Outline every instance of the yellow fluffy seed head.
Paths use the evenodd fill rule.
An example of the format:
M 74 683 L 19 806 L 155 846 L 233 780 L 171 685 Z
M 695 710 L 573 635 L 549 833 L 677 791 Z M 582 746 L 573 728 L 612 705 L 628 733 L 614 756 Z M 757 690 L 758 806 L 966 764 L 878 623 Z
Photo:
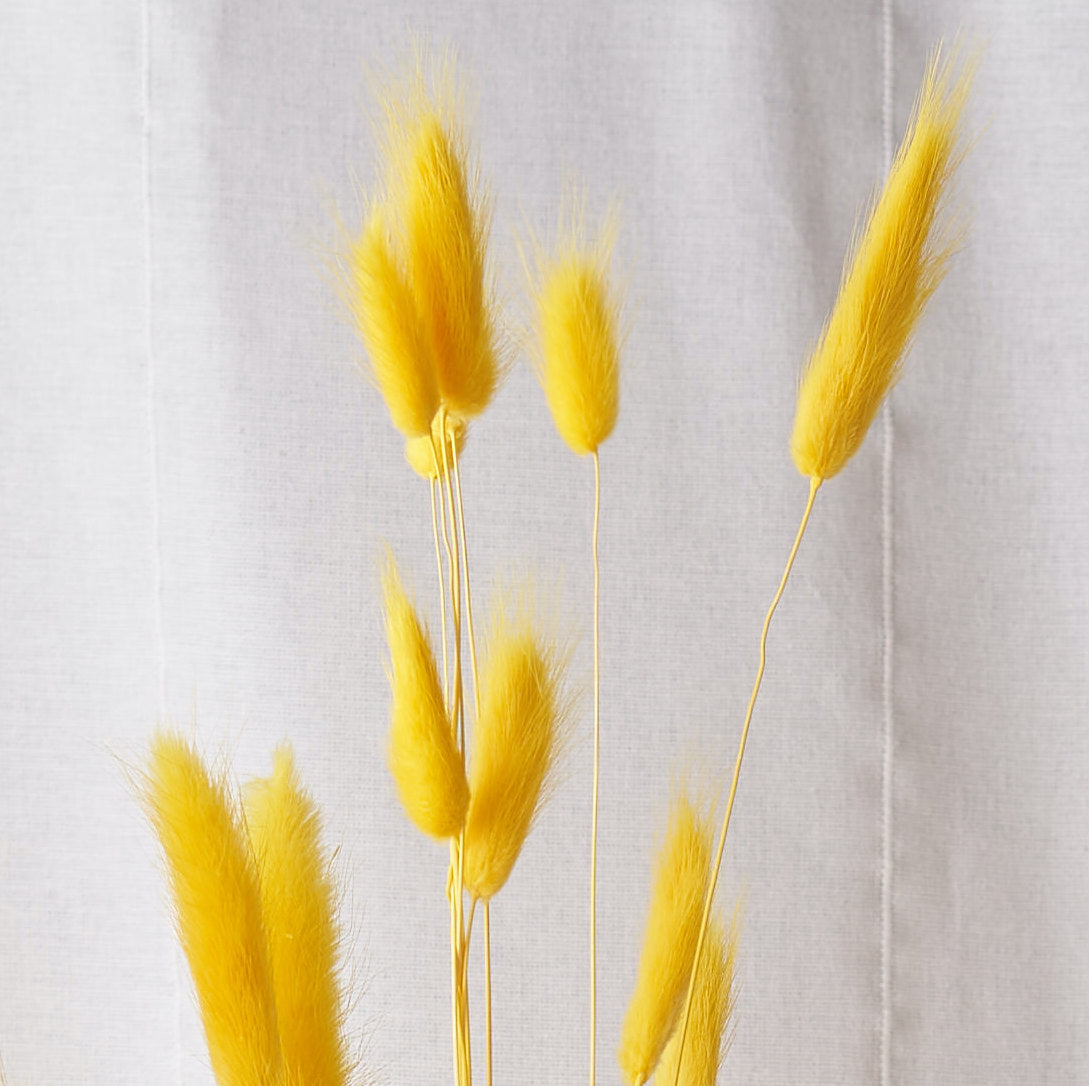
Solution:
M 391 241 L 387 214 L 377 205 L 372 211 L 359 237 L 349 245 L 346 263 L 346 293 L 350 308 L 370 359 L 371 373 L 385 400 L 395 426 L 409 438 L 429 434 L 432 420 L 439 406 L 438 379 L 429 337 L 416 306 L 416 302 Z
M 608 279 L 612 229 L 607 229 L 595 246 L 582 241 L 580 222 L 575 223 L 552 256 L 538 256 L 538 269 L 534 288 L 540 356 L 539 374 L 557 430 L 576 455 L 594 453 L 615 427 L 619 405 L 619 304 Z
M 389 749 L 389 767 L 406 814 L 421 831 L 440 840 L 459 834 L 464 822 L 470 797 L 463 763 L 445 707 L 434 655 L 426 632 L 402 586 L 392 558 L 387 562 L 383 578 L 392 698 Z
M 439 91 L 432 93 L 420 68 L 400 92 L 391 91 L 387 101 L 387 153 L 390 162 L 388 200 L 397 221 L 411 287 L 432 348 L 441 398 L 452 413 L 467 418 L 481 413 L 490 401 L 500 380 L 492 311 L 494 303 L 485 265 L 489 214 L 474 170 L 470 167 L 456 77 L 448 65 L 433 78 Z
M 715 1086 L 721 1063 L 730 1040 L 727 1028 L 733 1016 L 736 1000 L 736 961 L 740 914 L 736 911 L 728 929 L 714 917 L 710 921 L 704 946 L 684 1050 L 684 1057 L 679 1081 L 676 1074 L 680 1040 L 680 1022 L 676 1027 L 663 1053 L 654 1076 L 655 1083 L 664 1086 Z
M 243 829 L 224 781 L 211 777 L 192 746 L 176 734 L 161 731 L 153 737 L 145 787 L 146 807 L 164 854 L 180 940 L 193 976 L 213 1070 L 220 1086 L 267 1086 L 280 1081 L 281 1067 L 274 989 L 263 922 L 257 869 Z
M 481 678 L 481 708 L 473 730 L 473 748 L 470 772 L 470 801 L 464 836 L 464 882 L 473 898 L 487 900 L 496 894 L 507 880 L 544 801 L 564 743 L 568 712 L 561 685 L 565 653 L 536 624 L 528 601 L 518 607 L 498 606 L 493 616 Z
M 247 825 L 260 876 L 262 907 L 272 971 L 286 1086 L 347 1086 L 351 1067 L 344 1031 L 345 1009 L 337 973 L 340 941 L 335 886 L 320 842 L 321 828 L 317 807 L 298 781 L 290 748 L 285 746 L 276 751 L 272 776 L 250 782 L 245 794 Z
M 838 473 L 859 448 L 880 406 L 900 375 L 901 361 L 923 309 L 944 275 L 957 237 L 942 220 L 943 201 L 961 156 L 959 122 L 971 85 L 973 65 L 966 65 L 954 79 L 952 61 L 942 61 L 940 48 L 931 56 L 911 121 L 882 192 L 856 245 L 833 310 L 805 370 L 799 391 L 791 448 L 794 461 L 801 474 L 823 480 Z
M 706 817 L 682 791 L 674 797 L 666 836 L 657 856 L 653 886 L 635 987 L 623 1022 L 618 1061 L 625 1080 L 632 1086 L 640 1086 L 649 1080 L 678 1021 L 692 971 L 711 859 L 711 839 Z
M 440 477 L 443 471 L 440 429 L 440 417 L 445 417 L 445 425 L 448 446 L 447 450 L 448 464 L 451 462 L 455 447 L 459 456 L 464 448 L 468 433 L 467 425 L 463 420 L 447 415 L 436 415 L 433 421 L 430 435 L 423 435 L 407 439 L 405 447 L 406 460 L 416 473 L 426 479 L 434 479 Z M 439 458 L 436 471 L 436 453 Z

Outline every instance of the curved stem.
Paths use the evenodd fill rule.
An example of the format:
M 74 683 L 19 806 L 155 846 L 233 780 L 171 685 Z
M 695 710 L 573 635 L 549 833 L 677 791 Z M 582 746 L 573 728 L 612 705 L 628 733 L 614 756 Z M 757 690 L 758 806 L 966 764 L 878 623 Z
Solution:
M 725 813 L 704 905 L 691 974 L 679 1030 L 680 1036 L 675 1077 L 673 1086 L 679 1086 L 684 1049 L 702 952 L 718 877 L 721 866 L 728 829 L 740 776 L 741 767 L 750 725 L 766 664 L 766 643 L 771 621 L 783 594 L 810 517 L 816 496 L 822 480 L 812 476 L 807 504 L 776 593 L 765 617 L 760 638 L 759 663 L 745 718 Z
M 600 731 L 599 607 L 600 584 L 599 573 L 598 546 L 600 511 L 600 468 L 597 450 L 593 454 L 595 488 L 592 542 L 593 576 L 593 765 L 591 831 L 589 936 L 590 942 L 590 1051 L 589 1078 L 590 1086 L 594 1086 L 596 1075 L 596 896 Z

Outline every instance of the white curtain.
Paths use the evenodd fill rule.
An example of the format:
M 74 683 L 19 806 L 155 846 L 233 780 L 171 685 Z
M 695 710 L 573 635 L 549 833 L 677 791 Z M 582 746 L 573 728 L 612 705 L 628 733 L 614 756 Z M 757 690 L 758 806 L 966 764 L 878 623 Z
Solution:
M 422 600 L 434 592 L 428 494 L 409 469 L 327 279 L 334 204 L 354 223 L 353 174 L 368 183 L 377 165 L 366 71 L 398 64 L 419 41 L 456 48 L 472 89 L 474 142 L 494 199 L 493 258 L 512 327 L 522 320 L 517 230 L 549 231 L 567 179 L 581 181 L 593 216 L 615 195 L 622 206 L 615 268 L 627 285 L 629 326 L 620 425 L 602 452 L 602 756 L 599 930 L 599 1081 L 620 1082 L 613 1055 L 638 952 L 653 847 L 674 777 L 689 769 L 716 790 L 729 778 L 761 626 L 806 497 L 787 450 L 797 375 L 833 298 L 852 229 L 906 124 L 929 47 L 962 31 L 985 50 L 967 120 L 974 141 L 957 183 L 968 238 L 923 322 L 902 382 L 854 463 L 824 487 L 773 632 L 723 872 L 722 906 L 746 898 L 736 1039 L 720 1081 L 775 1084 L 1066 1083 L 1089 1080 L 1089 576 L 1084 558 L 1089 517 L 1089 266 L 1089 9 L 1076 0 L 603 3 L 296 4 L 209 0 L 32 4 L 0 10 L 0 213 L 5 241 L 0 269 L 0 1049 L 12 1086 L 211 1084 L 185 961 L 176 949 L 159 859 L 133 783 L 156 720 L 174 721 L 240 778 L 267 772 L 275 743 L 290 739 L 337 853 L 364 1066 L 387 1083 L 442 1082 L 451 1075 L 445 856 L 405 821 L 385 772 L 386 686 L 376 560 L 388 541 Z M 586 700 L 564 779 L 492 913 L 497 1083 L 570 1083 L 586 1077 L 589 717 Z M 589 687 L 591 467 L 561 445 L 521 349 L 505 387 L 470 436 L 463 477 L 477 607 L 484 613 L 490 585 L 529 567 L 577 640 L 576 680 Z

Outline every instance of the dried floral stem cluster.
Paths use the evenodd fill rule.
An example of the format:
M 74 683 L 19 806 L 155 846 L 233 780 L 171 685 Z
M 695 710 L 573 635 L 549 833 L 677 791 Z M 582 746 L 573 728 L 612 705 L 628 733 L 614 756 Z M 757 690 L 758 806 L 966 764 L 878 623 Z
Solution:
M 549 789 L 572 717 L 565 679 L 568 651 L 535 607 L 529 586 L 497 595 L 478 661 L 460 464 L 469 422 L 487 408 L 503 377 L 499 319 L 487 263 L 488 210 L 463 131 L 456 79 L 448 64 L 427 78 L 420 67 L 385 99 L 385 176 L 343 258 L 342 291 L 367 350 L 370 372 L 405 440 L 406 459 L 428 483 L 438 588 L 442 668 L 425 621 L 390 555 L 382 572 L 391 697 L 388 763 L 402 806 L 419 831 L 448 845 L 453 1065 L 457 1086 L 471 1086 L 469 949 L 478 905 L 483 917 L 487 1084 L 492 1085 L 490 904 L 506 884 Z M 808 501 L 783 574 L 761 630 L 756 672 L 716 849 L 709 810 L 678 786 L 657 858 L 636 982 L 619 1038 L 618 1063 L 629 1086 L 714 1086 L 731 1031 L 739 920 L 715 917 L 713 903 L 749 729 L 765 668 L 767 636 L 821 487 L 853 457 L 899 373 L 903 354 L 956 244 L 943 204 L 961 154 L 960 120 L 973 69 L 942 58 L 940 48 L 932 55 L 910 125 L 885 185 L 855 245 L 836 303 L 802 379 L 791 446 L 797 468 L 810 482 Z M 312 804 L 297 782 L 288 751 L 278 751 L 273 776 L 249 787 L 244 815 L 186 742 L 165 732 L 154 740 L 144 796 L 167 861 L 180 937 L 193 973 L 213 1067 L 220 1086 L 343 1086 L 350 1076 L 337 971 L 336 903 Z M 534 309 L 536 367 L 558 431 L 573 452 L 593 458 L 593 787 L 590 835 L 590 1084 L 596 1076 L 596 894 L 600 709 L 598 536 L 601 492 L 599 447 L 613 432 L 619 408 L 619 301 L 609 282 L 612 219 L 596 242 L 588 242 L 576 207 L 551 254 L 538 247 L 527 262 Z M 466 648 L 472 682 L 471 707 L 466 699 Z

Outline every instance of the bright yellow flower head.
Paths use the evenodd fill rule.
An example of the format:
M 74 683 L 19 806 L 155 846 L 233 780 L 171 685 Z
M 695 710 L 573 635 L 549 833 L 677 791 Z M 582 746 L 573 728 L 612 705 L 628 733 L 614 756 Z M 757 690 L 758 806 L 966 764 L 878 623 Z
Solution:
M 926 303 L 944 276 L 957 237 L 941 222 L 943 202 L 960 158 L 960 117 L 970 89 L 973 67 L 968 64 L 954 80 L 951 61 L 942 62 L 940 47 L 930 59 L 910 124 L 882 192 L 857 243 L 834 308 L 808 364 L 799 391 L 791 448 L 798 471 L 814 479 L 827 479 L 838 473 L 859 448 L 879 408 L 900 374 L 902 358 Z
M 579 455 L 593 454 L 614 429 L 619 409 L 619 301 L 608 279 L 612 228 L 607 229 L 597 243 L 589 246 L 582 239 L 580 216 L 566 232 L 553 256 L 538 254 L 538 268 L 534 285 L 540 357 L 539 374 L 557 430 L 571 449 Z

